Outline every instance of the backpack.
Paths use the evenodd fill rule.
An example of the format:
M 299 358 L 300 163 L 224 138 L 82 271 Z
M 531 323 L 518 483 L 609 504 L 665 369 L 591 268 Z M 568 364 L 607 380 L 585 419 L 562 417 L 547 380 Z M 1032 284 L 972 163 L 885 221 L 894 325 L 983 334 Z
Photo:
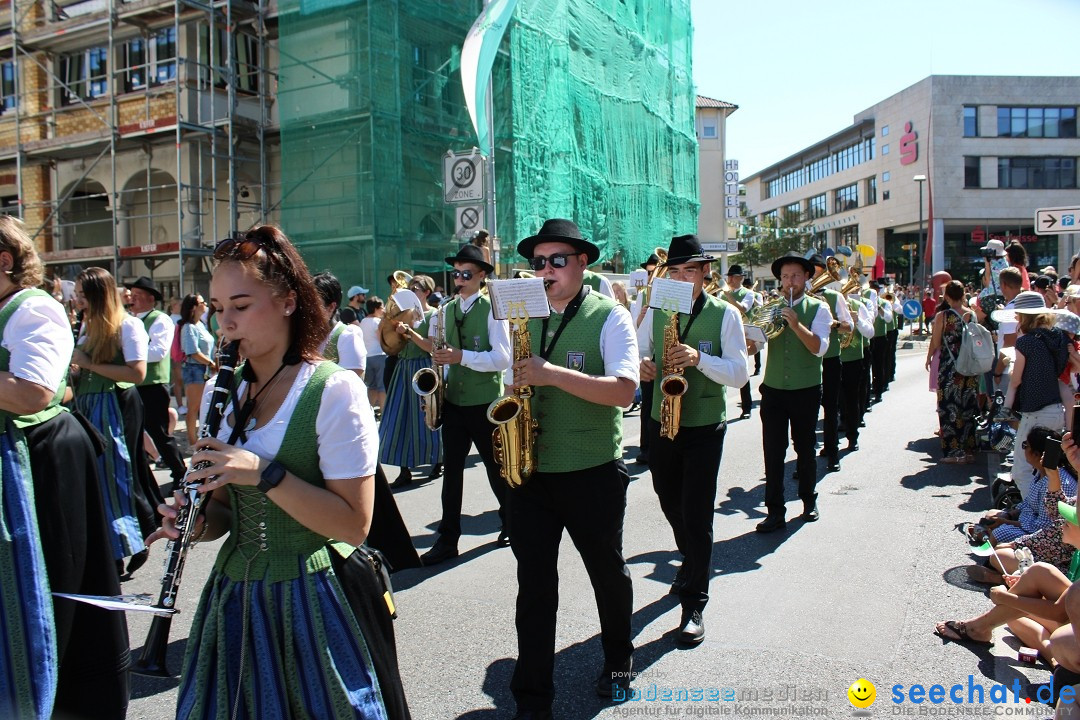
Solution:
M 185 359 L 185 355 L 182 350 L 181 343 L 181 326 L 178 324 L 175 328 L 170 354 L 172 360 L 178 363 L 183 363 Z
M 955 313 L 961 318 L 962 328 L 962 338 L 959 353 L 954 356 L 946 343 L 945 347 L 953 358 L 955 372 L 966 377 L 978 376 L 990 371 L 993 365 L 996 355 L 996 349 L 989 330 L 974 321 L 964 322 L 961 314 Z

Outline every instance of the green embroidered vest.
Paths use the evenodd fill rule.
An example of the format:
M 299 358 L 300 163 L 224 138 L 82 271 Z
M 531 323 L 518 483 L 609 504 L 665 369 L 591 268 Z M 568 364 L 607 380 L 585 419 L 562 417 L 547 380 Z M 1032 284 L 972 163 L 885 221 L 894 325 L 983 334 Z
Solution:
M 862 359 L 864 352 L 864 346 L 867 342 L 861 333 L 854 326 L 857 322 L 858 315 L 860 308 L 864 306 L 861 301 L 855 298 L 848 298 L 847 300 L 853 323 L 853 338 L 851 344 L 840 352 L 841 363 L 847 362 L 858 361 Z
M 157 385 L 169 385 L 171 380 L 171 354 L 167 351 L 165 355 L 161 360 L 152 362 L 146 361 L 146 376 L 139 386 Z M 151 327 L 159 316 L 165 315 L 160 310 L 152 309 L 143 319 L 144 327 L 148 335 Z
M 462 313 L 460 296 L 448 304 L 445 313 L 447 327 L 446 338 L 449 346 L 465 350 L 483 352 L 492 350 L 488 333 L 488 321 L 491 311 L 491 304 L 489 298 L 480 295 L 467 313 Z M 463 407 L 489 404 L 502 394 L 502 372 L 479 372 L 465 367 L 460 364 L 451 364 L 446 379 L 445 397 L 448 402 Z
M 402 359 L 420 359 L 429 357 L 431 356 L 414 343 L 410 341 L 405 346 L 398 357 Z M 429 331 L 429 325 L 433 316 L 436 312 L 436 308 L 430 308 L 425 312 L 423 321 L 415 330 L 422 338 L 427 338 Z
M 777 337 L 769 341 L 764 384 L 774 389 L 795 390 L 821 385 L 822 375 L 822 358 L 813 355 L 803 344 L 794 332 L 788 327 Z M 795 309 L 800 322 L 809 329 L 819 309 L 825 304 L 821 301 L 809 296 L 805 296 Z
M 892 308 L 893 314 L 892 319 L 887 325 L 887 331 L 893 331 L 898 330 L 901 314 L 901 312 L 898 312 L 894 307 Z M 892 304 L 890 301 L 889 303 L 890 307 Z
M 726 387 L 709 379 L 696 366 L 684 369 L 684 376 L 688 383 L 688 388 L 682 399 L 680 421 L 680 427 L 696 427 L 719 424 L 726 421 Z M 711 296 L 706 296 L 706 301 L 684 340 L 684 344 L 691 346 L 703 354 L 718 356 L 722 354 L 721 338 L 723 318 L 728 311 L 736 312 L 725 302 Z M 654 309 L 652 329 L 653 345 L 653 358 L 659 374 L 663 368 L 664 333 L 671 316 L 670 312 Z M 653 402 L 651 416 L 654 421 L 660 422 L 660 410 L 663 396 L 660 382 L 654 382 L 653 387 Z M 681 316 L 679 322 L 680 331 L 684 332 L 690 316 Z
M 583 284 L 590 287 L 594 292 L 602 294 L 601 289 L 602 285 L 600 275 L 590 270 L 586 269 L 583 276 Z
M 883 308 L 886 306 L 886 301 L 879 298 L 875 307 L 874 334 L 874 338 L 883 337 L 888 332 L 888 326 L 882 315 Z
M 62 378 L 55 395 L 46 408 L 34 414 L 17 416 L 0 410 L 0 430 L 2 430 L 6 418 L 10 417 L 17 428 L 25 428 L 42 423 L 67 410 L 60 405 L 67 387 L 66 378 Z M 0 312 L 0 338 L 2 338 L 6 325 L 16 310 L 25 299 L 32 297 L 50 297 L 47 292 L 37 289 L 31 289 L 20 293 L 6 304 Z M 7 348 L 0 345 L 0 371 L 9 371 L 10 353 Z
M 835 308 L 840 303 L 844 302 L 844 300 L 838 291 L 827 288 L 821 291 L 829 310 L 832 315 L 834 320 L 838 320 L 838 316 Z M 839 339 L 839 333 L 837 328 L 833 328 L 830 333 L 829 346 L 823 358 L 832 358 L 839 357 L 841 353 Z
M 327 569 L 331 566 L 328 543 L 345 556 L 352 552 L 352 545 L 337 543 L 303 526 L 254 486 L 241 486 L 228 484 L 232 510 L 230 532 L 216 558 L 215 569 L 233 580 L 279 582 Z M 274 459 L 282 464 L 293 475 L 320 488 L 326 487 L 319 466 L 316 422 L 325 385 L 330 376 L 343 369 L 331 362 L 321 362 L 302 391 L 288 424 L 282 444 Z
M 556 388 L 535 386 L 532 404 L 534 416 L 539 425 L 536 447 L 538 471 L 548 473 L 562 473 L 597 467 L 622 456 L 622 409 L 590 403 Z M 588 292 L 577 313 L 563 331 L 549 354 L 548 361 L 554 365 L 571 368 L 592 376 L 605 376 L 605 366 L 600 341 L 602 330 L 607 318 L 618 307 L 615 301 L 597 292 Z M 528 322 L 532 353 L 539 356 L 543 319 L 533 319 Z M 562 323 L 563 315 L 553 312 L 548 322 L 549 336 L 553 336 Z
M 339 321 L 335 325 L 332 329 L 328 338 L 326 346 L 323 353 L 324 357 L 328 360 L 335 363 L 339 362 L 340 356 L 338 346 L 339 339 L 346 326 Z

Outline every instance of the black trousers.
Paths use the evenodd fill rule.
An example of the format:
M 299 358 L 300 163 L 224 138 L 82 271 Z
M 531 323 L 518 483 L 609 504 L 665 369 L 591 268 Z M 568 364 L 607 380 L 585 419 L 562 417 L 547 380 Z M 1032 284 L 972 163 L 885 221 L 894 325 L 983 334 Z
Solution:
M 895 379 L 896 357 L 899 329 L 888 330 L 886 337 L 888 338 L 887 345 L 886 374 L 886 386 Z
M 763 428 L 762 436 L 766 478 L 765 504 L 769 515 L 783 517 L 785 513 L 784 486 L 784 461 L 788 443 L 789 434 L 797 456 L 797 467 L 799 474 L 799 497 L 806 504 L 813 503 L 816 499 L 817 466 L 815 448 L 815 431 L 821 397 L 821 385 L 797 390 L 779 390 L 763 384 L 761 388 L 761 402 L 759 410 Z
M 444 470 L 442 493 L 442 518 L 438 528 L 439 540 L 456 543 L 462 533 L 460 521 L 462 501 L 465 463 L 471 447 L 475 446 L 486 468 L 489 484 L 499 504 L 499 516 L 503 528 L 507 529 L 505 505 L 509 487 L 501 477 L 499 467 L 494 458 L 492 447 L 493 424 L 488 421 L 486 415 L 487 405 L 460 406 L 444 402 L 442 432 L 443 436 Z
M 879 336 L 881 337 L 876 336 L 870 340 L 871 358 L 872 384 L 872 392 L 874 396 L 880 397 L 885 390 L 887 383 L 887 344 L 888 340 L 886 335 Z
M 137 388 L 143 403 L 143 428 L 152 439 L 169 471 L 175 484 L 182 480 L 186 471 L 186 466 L 175 440 L 169 430 L 169 409 L 170 399 L 168 387 L 164 385 L 146 385 Z
M 651 440 L 650 467 L 654 488 L 665 516 L 673 530 L 676 546 L 683 557 L 682 572 L 685 583 L 679 596 L 685 611 L 703 610 L 709 599 L 708 589 L 712 564 L 714 510 L 718 475 L 727 423 L 697 427 L 681 427 L 674 440 L 660 437 L 660 423 L 650 421 Z
M 864 350 L 864 355 L 862 359 L 862 379 L 860 383 L 860 399 L 863 415 L 869 410 L 871 394 L 871 372 L 872 358 L 868 350 Z
M 758 351 L 760 352 L 753 354 L 754 360 L 754 374 L 756 375 L 760 373 L 762 360 L 761 359 L 762 352 Z
M 859 425 L 863 417 L 863 397 L 862 393 L 864 370 L 864 365 L 862 359 L 841 363 L 840 393 L 841 399 L 840 407 L 845 428 L 845 436 L 851 444 L 858 443 Z
M 640 385 L 642 398 L 640 412 L 640 437 L 639 446 L 640 452 L 648 456 L 650 444 L 650 436 L 648 428 L 653 403 L 654 381 L 642 381 Z
M 740 389 L 740 407 L 743 412 L 748 413 L 752 410 L 752 399 L 750 382 L 748 380 Z
M 633 653 L 631 622 L 633 603 L 631 578 L 621 549 L 626 501 L 626 482 L 614 461 L 592 468 L 564 473 L 536 473 L 527 483 L 513 493 L 511 503 L 512 527 L 511 546 L 517 560 L 518 593 L 516 605 L 516 623 L 519 653 L 510 686 L 519 711 L 550 709 L 554 695 L 553 677 L 558 599 L 558 554 L 564 528 L 568 532 L 588 572 L 598 609 L 606 667 L 619 668 Z
M 824 447 L 829 459 L 835 459 L 838 455 L 839 429 L 839 420 L 841 389 L 841 364 L 839 356 L 823 359 L 822 395 L 821 404 L 824 411 L 823 432 Z

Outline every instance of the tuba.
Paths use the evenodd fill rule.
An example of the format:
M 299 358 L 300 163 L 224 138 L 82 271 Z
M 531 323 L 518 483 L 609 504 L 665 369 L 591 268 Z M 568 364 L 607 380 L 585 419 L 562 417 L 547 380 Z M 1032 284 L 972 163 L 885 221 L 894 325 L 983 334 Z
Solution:
M 174 522 L 181 535 L 168 543 L 166 561 L 161 590 L 155 606 L 167 614 L 154 616 L 139 659 L 132 665 L 132 671 L 138 674 L 161 677 L 171 677 L 165 664 L 172 616 L 178 612 L 175 606 L 187 554 L 194 542 L 193 535 L 197 519 L 206 496 L 196 492 L 194 487 L 201 482 L 188 483 L 185 479 L 180 486 L 188 502 L 177 508 L 177 515 Z M 228 344 L 221 356 L 221 363 L 204 424 L 199 438 L 216 437 L 232 387 L 234 371 L 239 352 L 239 342 L 235 341 Z M 203 468 L 212 463 L 203 461 L 192 466 L 189 471 Z
M 442 425 L 442 411 L 445 386 L 443 379 L 443 366 L 433 361 L 432 366 L 422 368 L 416 371 L 412 378 L 412 387 L 415 393 L 420 396 L 426 425 L 428 429 L 434 431 L 439 429 Z M 445 349 L 446 345 L 445 318 L 445 305 L 440 305 L 433 318 L 432 322 L 436 323 L 432 351 Z
M 492 440 L 494 457 L 501 467 L 501 474 L 511 488 L 521 487 L 536 470 L 535 441 L 538 424 L 533 418 L 531 406 L 532 386 L 515 387 L 514 394 L 495 399 L 488 407 L 486 412 L 487 420 L 495 425 Z M 528 316 L 522 304 L 516 306 L 512 304 L 509 310 L 513 363 L 531 357 L 531 338 L 528 326 Z
M 380 345 L 387 355 L 396 356 L 403 350 L 408 341 L 405 337 L 395 331 L 396 323 L 400 322 L 411 324 L 415 319 L 415 313 L 413 309 L 401 309 L 393 298 L 390 298 L 386 306 L 383 319 L 378 328 L 378 336 Z M 402 270 L 397 270 L 392 273 L 398 291 L 407 290 L 412 280 L 412 276 Z
M 660 436 L 671 440 L 675 439 L 680 427 L 682 397 L 688 389 L 688 382 L 684 376 L 684 370 L 673 366 L 667 359 L 668 351 L 679 343 L 679 313 L 673 313 L 665 328 L 664 333 L 660 387 L 662 395 L 662 403 L 660 411 L 661 425 Z

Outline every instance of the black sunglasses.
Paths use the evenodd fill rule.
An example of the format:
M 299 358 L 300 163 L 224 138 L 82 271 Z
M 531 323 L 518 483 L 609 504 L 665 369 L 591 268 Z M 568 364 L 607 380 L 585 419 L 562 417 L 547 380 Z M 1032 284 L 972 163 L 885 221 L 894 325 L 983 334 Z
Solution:
M 461 278 L 467 281 L 471 280 L 474 276 L 474 272 L 469 270 L 458 270 L 456 269 L 452 271 L 451 270 L 450 275 L 455 279 Z
M 527 261 L 529 266 L 532 270 L 541 270 L 546 267 L 549 262 L 553 268 L 559 269 L 567 266 L 568 258 L 573 257 L 581 253 L 556 253 L 546 257 L 538 255 L 535 255 Z
M 261 249 L 270 249 L 270 245 L 258 236 L 236 235 L 219 242 L 215 247 L 213 254 L 214 260 L 220 260 L 228 257 L 245 260 L 250 258 Z

